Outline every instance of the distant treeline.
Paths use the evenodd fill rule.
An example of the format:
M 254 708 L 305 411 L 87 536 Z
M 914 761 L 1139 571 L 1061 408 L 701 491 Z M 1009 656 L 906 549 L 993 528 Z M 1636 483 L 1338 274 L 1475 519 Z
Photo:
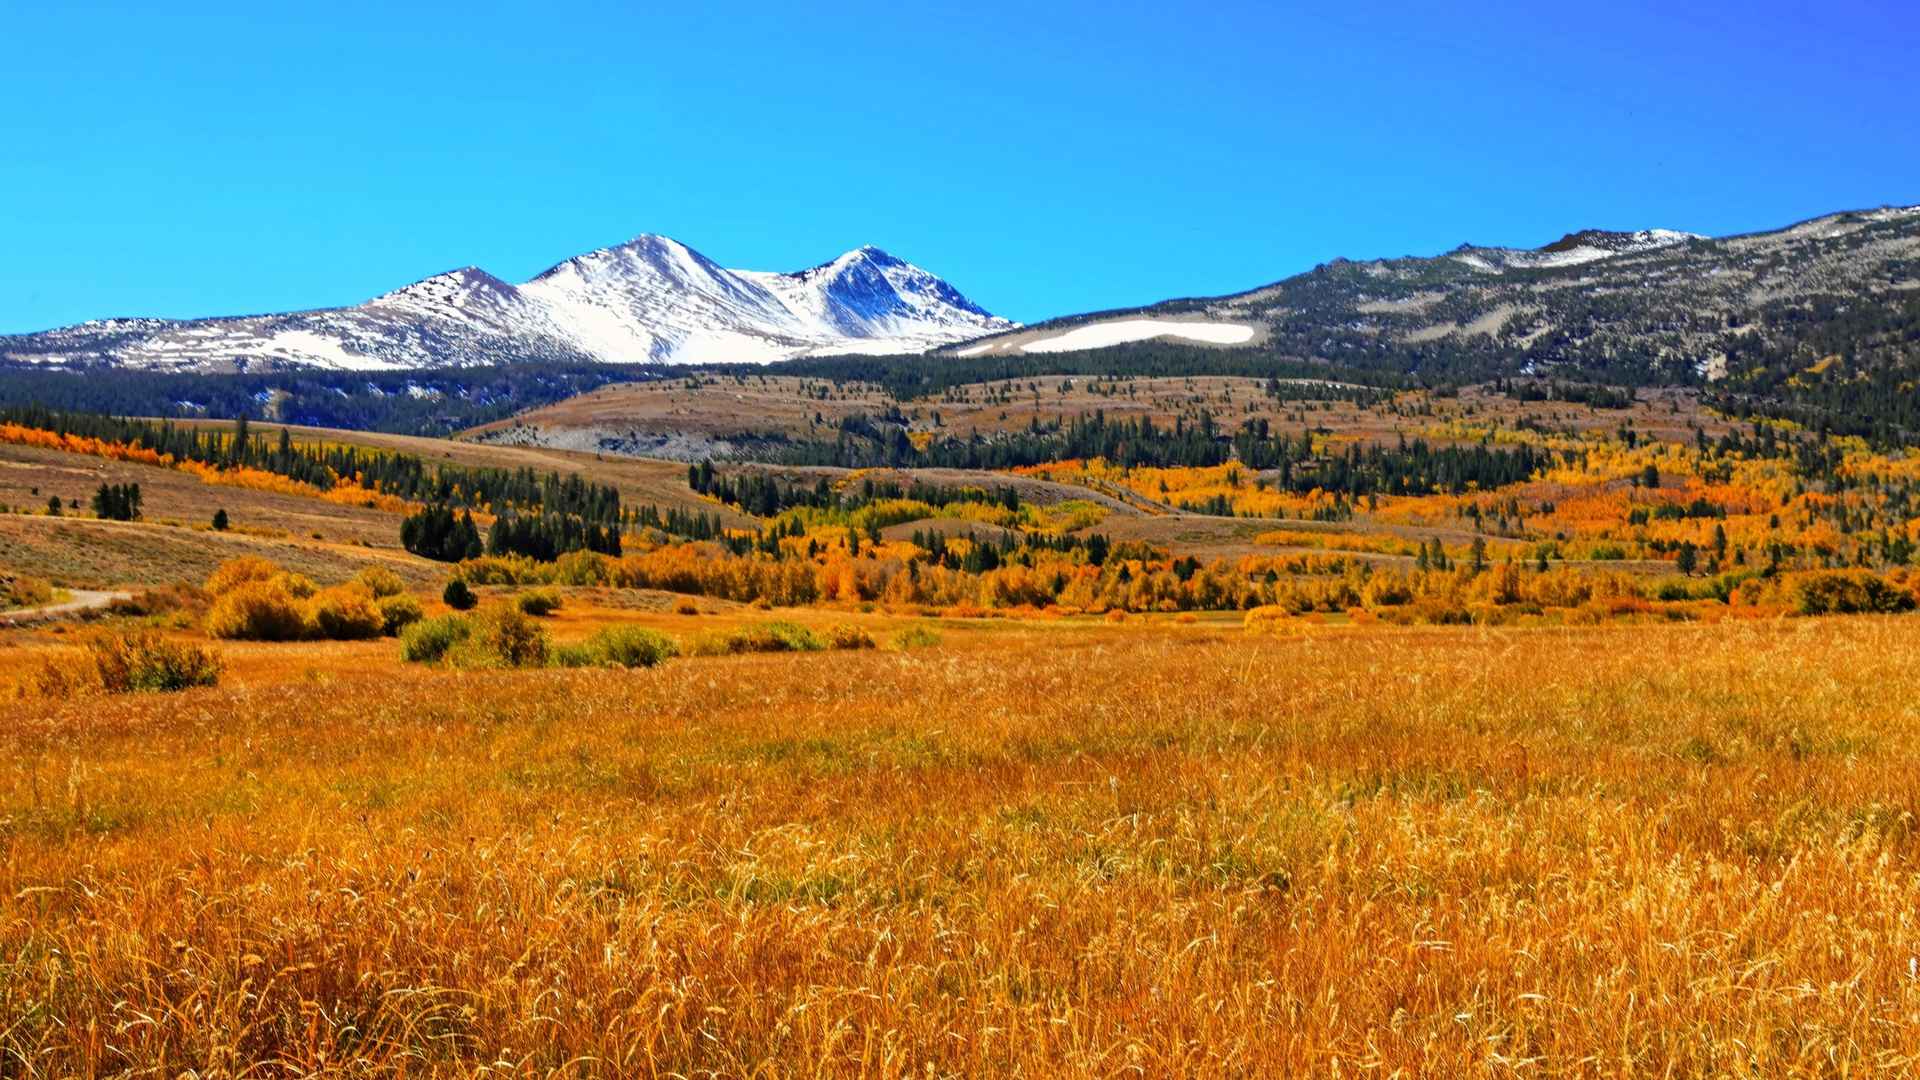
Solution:
M 1632 390 L 1585 383 L 1563 383 L 1556 380 L 1542 380 L 1497 378 L 1492 384 L 1492 390 L 1520 402 L 1547 402 L 1554 401 L 1588 405 L 1599 409 L 1624 409 L 1632 406 L 1636 399 Z
M 1279 471 L 1278 486 L 1304 492 L 1315 488 L 1352 495 L 1457 493 L 1472 485 L 1488 488 L 1525 479 L 1552 459 L 1531 447 L 1433 446 L 1420 440 L 1391 447 L 1353 447 L 1343 454 L 1316 454 L 1309 433 L 1295 437 L 1273 431 L 1267 418 L 1248 420 L 1232 435 L 1218 428 L 1211 413 L 1204 411 L 1191 423 L 1179 418 L 1169 427 L 1146 417 L 1109 420 L 1103 410 L 1007 434 L 942 440 L 917 448 L 902 428 L 858 416 L 844 420 L 835 442 L 792 443 L 779 454 L 783 463 L 800 465 L 1001 470 L 1079 459 L 1101 458 L 1123 467 L 1209 467 L 1237 460 L 1254 471 Z
M 811 484 L 753 471 L 730 476 L 717 475 L 710 460 L 689 467 L 689 486 L 697 493 L 710 496 L 758 517 L 773 517 L 797 507 L 854 511 L 881 500 L 910 500 L 938 508 L 962 502 L 997 505 L 1017 512 L 1021 504 L 1017 489 L 1007 485 L 992 491 L 973 486 L 943 486 L 916 480 L 908 484 L 865 477 L 859 485 L 837 492 L 824 476 Z
M 1284 357 L 1269 350 L 1207 347 L 1155 341 L 1120 345 L 1092 351 L 1063 353 L 1015 353 L 966 357 L 951 355 L 897 355 L 800 358 L 756 369 L 763 373 L 875 383 L 902 400 L 934 395 L 962 385 L 1060 375 L 1166 377 L 1211 376 L 1312 380 L 1301 384 L 1288 384 L 1283 396 L 1302 399 L 1338 399 L 1381 396 L 1382 392 L 1414 387 L 1421 383 L 1399 371 L 1349 371 L 1327 364 Z M 1326 385 L 1328 379 L 1365 385 L 1358 388 Z
M 373 450 L 333 443 L 295 443 L 284 426 L 275 438 L 256 436 L 243 417 L 228 428 L 177 425 L 171 422 L 65 412 L 32 406 L 0 408 L 0 422 L 131 446 L 220 468 L 247 468 L 271 473 L 327 490 L 342 482 L 410 501 L 483 510 L 499 514 L 517 510 L 573 515 L 586 523 L 608 526 L 622 521 L 619 492 L 615 487 L 588 482 L 580 475 L 427 462 L 417 455 L 393 450 Z
M 363 372 L 304 370 L 216 374 L 107 369 L 55 369 L 0 366 L 0 406 L 38 405 L 63 411 L 163 418 L 276 420 L 300 425 L 420 435 L 440 436 L 501 419 L 610 384 L 663 377 L 671 370 L 657 365 L 633 365 L 528 363 L 501 367 Z

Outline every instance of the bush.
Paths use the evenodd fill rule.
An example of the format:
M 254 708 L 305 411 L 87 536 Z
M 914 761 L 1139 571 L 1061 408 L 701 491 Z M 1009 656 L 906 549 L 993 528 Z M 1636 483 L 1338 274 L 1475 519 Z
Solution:
M 54 589 L 50 583 L 41 579 L 22 575 L 12 576 L 0 574 L 0 607 L 36 607 L 50 604 L 54 598 Z
M 376 600 L 383 599 L 403 593 L 405 589 L 405 584 L 398 574 L 386 567 L 374 566 L 362 570 L 354 580 L 368 589 Z
M 612 561 L 605 555 L 587 550 L 577 550 L 563 554 L 555 561 L 553 577 L 555 583 L 568 586 L 604 586 L 611 583 L 612 571 Z
M 217 595 L 206 618 L 205 630 L 213 638 L 275 641 L 291 641 L 306 636 L 306 622 L 296 601 L 282 585 L 267 580 L 251 579 L 230 586 Z
M 477 598 L 463 578 L 455 577 L 448 582 L 442 593 L 442 600 L 449 607 L 457 611 L 471 610 L 477 603 Z
M 1875 613 L 1894 613 L 1912 610 L 1916 601 L 1912 594 L 1866 570 L 1808 572 L 1793 578 L 1791 593 L 1794 612 L 1803 615 Z
M 184 627 L 196 622 L 206 610 L 209 600 L 205 593 L 195 586 L 176 583 L 176 585 L 136 591 L 129 596 L 111 600 L 106 610 L 111 615 L 143 618 L 168 616 L 179 626 Z
M 1263 605 L 1248 609 L 1243 616 L 1243 631 L 1252 634 L 1284 632 L 1293 621 L 1292 614 L 1287 608 L 1281 605 Z
M 545 666 L 550 647 L 547 635 L 517 608 L 505 605 L 483 609 L 471 617 L 469 635 L 447 654 L 454 666 L 465 668 L 516 668 Z
M 694 642 L 691 651 L 698 655 L 727 655 L 760 652 L 820 651 L 826 647 L 826 643 L 809 629 L 789 622 L 775 621 L 738 627 L 732 630 L 704 635 Z
M 556 649 L 554 658 L 556 665 L 568 667 L 600 666 L 628 668 L 651 667 L 680 653 L 677 644 L 670 638 L 657 632 L 636 626 L 616 626 L 602 629 L 580 644 Z
M 319 590 L 319 586 L 304 575 L 289 571 L 282 571 L 269 579 L 270 583 L 278 585 L 296 600 L 305 600 L 314 596 Z
M 870 634 L 856 626 L 848 624 L 835 624 L 828 629 L 826 641 L 829 647 L 836 650 L 863 649 L 871 649 L 876 647 L 876 643 Z
M 207 593 L 219 596 L 249 582 L 266 582 L 282 572 L 280 568 L 266 559 L 252 556 L 246 556 L 223 562 L 207 579 L 205 586 Z
M 551 584 L 554 577 L 554 564 L 541 562 L 524 556 L 506 555 L 502 556 L 486 556 L 465 560 L 460 567 L 460 576 L 471 584 L 484 585 L 508 585 Z
M 385 631 L 385 619 L 370 590 L 356 582 L 321 590 L 308 603 L 308 614 L 311 625 L 317 636 L 333 640 L 360 640 L 381 636 Z
M 99 632 L 89 636 L 84 642 L 85 654 L 78 662 L 62 665 L 46 661 L 36 681 L 40 693 L 61 697 L 92 691 L 109 693 L 170 692 L 217 684 L 223 666 L 219 658 L 206 649 L 188 644 L 169 642 L 152 630 L 140 630 L 118 633 Z
M 375 602 L 383 621 L 383 633 L 387 636 L 397 636 L 402 629 L 420 620 L 423 616 L 422 606 L 413 596 L 402 593 L 379 598 Z
M 562 606 L 562 599 L 559 593 L 549 589 L 537 589 L 517 594 L 513 600 L 514 606 L 521 612 L 529 616 L 542 617 L 549 615 Z
M 682 597 L 675 602 L 672 609 L 675 614 L 686 616 L 700 615 L 700 610 L 697 604 L 689 598 Z
M 410 662 L 437 662 L 445 658 L 450 650 L 468 637 L 472 629 L 467 618 L 450 615 L 418 621 L 404 628 L 400 635 L 403 660 Z
M 925 647 L 937 646 L 942 640 L 940 635 L 931 628 L 922 626 L 912 626 L 896 633 L 891 640 L 894 646 L 903 650 Z

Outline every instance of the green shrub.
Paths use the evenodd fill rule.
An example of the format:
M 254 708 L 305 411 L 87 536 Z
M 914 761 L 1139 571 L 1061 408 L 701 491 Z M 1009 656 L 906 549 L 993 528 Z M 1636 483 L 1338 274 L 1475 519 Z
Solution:
M 472 629 L 467 618 L 455 614 L 420 620 L 406 627 L 400 633 L 403 660 L 410 662 L 439 662 L 457 645 L 466 640 Z
M 547 635 L 516 607 L 502 605 L 483 609 L 470 617 L 471 629 L 467 637 L 449 652 L 448 658 L 457 668 L 516 668 L 545 666 L 550 646 Z
M 577 550 L 563 554 L 555 561 L 553 579 L 556 584 L 579 587 L 590 586 L 604 586 L 611 583 L 611 560 L 603 554 L 586 550 Z
M 543 617 L 562 607 L 562 598 L 558 592 L 550 589 L 536 589 L 517 594 L 513 600 L 514 606 L 521 612 L 529 616 Z
M 405 589 L 405 583 L 396 572 L 386 567 L 374 566 L 363 569 L 354 580 L 368 589 L 376 600 L 383 599 L 403 593 Z
M 385 619 L 370 590 L 356 582 L 321 590 L 309 600 L 307 614 L 315 635 L 332 640 L 360 640 L 378 637 L 385 633 Z
M 379 598 L 375 603 L 383 619 L 383 633 L 387 636 L 396 636 L 404 628 L 420 620 L 424 615 L 419 601 L 405 592 Z
M 922 626 L 912 626 L 897 632 L 891 640 L 895 647 L 904 650 L 916 648 L 937 646 L 942 640 L 940 635 L 931 628 Z
M 818 651 L 826 648 L 826 643 L 809 629 L 789 622 L 773 621 L 703 635 L 695 641 L 691 649 L 696 655 L 726 655 L 761 652 Z
M 449 607 L 457 611 L 466 611 L 472 609 L 477 603 L 477 598 L 463 578 L 455 577 L 448 582 L 442 593 L 442 600 Z
M 679 649 L 675 641 L 663 634 L 638 626 L 615 626 L 601 629 L 583 643 L 596 664 L 627 668 L 650 667 L 679 654 Z
M 561 668 L 584 668 L 605 666 L 598 659 L 591 648 L 584 643 L 565 643 L 553 646 L 549 654 L 549 665 Z

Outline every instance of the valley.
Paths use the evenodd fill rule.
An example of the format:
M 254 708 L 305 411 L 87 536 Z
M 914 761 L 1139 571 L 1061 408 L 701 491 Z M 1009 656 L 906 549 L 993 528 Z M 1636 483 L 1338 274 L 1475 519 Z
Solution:
M 1538 252 L 1475 248 L 1434 263 L 1332 267 L 1235 298 L 998 331 L 923 354 L 804 356 L 769 364 L 197 373 L 38 369 L 0 382 L 51 400 L 0 400 L 0 1050 L 29 1075 L 286 1073 L 602 1075 L 1531 1073 L 1531 1062 L 1623 1061 L 1622 1073 L 1906 1072 L 1920 1057 L 1905 912 L 1913 907 L 1910 743 L 1920 727 L 1920 466 L 1901 397 L 1841 422 L 1837 405 L 1911 367 L 1894 275 L 1872 330 L 1810 293 L 1793 302 L 1832 317 L 1746 334 L 1799 367 L 1702 370 L 1585 351 L 1649 312 L 1628 303 L 1582 335 L 1511 340 L 1532 300 L 1747 247 L 1669 234 L 1582 234 Z M 1908 242 L 1897 215 L 1808 235 L 1819 281 Z M 1309 335 L 1306 289 L 1378 347 L 1284 351 Z M 1647 356 L 1690 357 L 1711 338 L 1639 330 Z M 1166 324 L 1260 326 L 1243 340 L 1160 333 Z

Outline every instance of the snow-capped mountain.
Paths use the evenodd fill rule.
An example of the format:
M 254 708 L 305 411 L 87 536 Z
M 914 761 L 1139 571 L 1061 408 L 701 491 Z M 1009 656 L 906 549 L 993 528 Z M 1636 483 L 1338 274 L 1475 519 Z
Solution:
M 525 284 L 514 285 L 472 266 L 436 275 L 352 307 L 272 315 L 190 320 L 113 319 L 0 340 L 0 360 L 76 366 L 99 365 L 175 370 L 233 370 L 267 366 L 374 370 L 499 364 L 535 360 L 675 363 L 767 361 L 808 354 L 916 352 L 1016 326 L 983 310 L 942 279 L 870 245 L 798 273 L 729 270 L 667 236 L 649 235 L 563 261 Z

